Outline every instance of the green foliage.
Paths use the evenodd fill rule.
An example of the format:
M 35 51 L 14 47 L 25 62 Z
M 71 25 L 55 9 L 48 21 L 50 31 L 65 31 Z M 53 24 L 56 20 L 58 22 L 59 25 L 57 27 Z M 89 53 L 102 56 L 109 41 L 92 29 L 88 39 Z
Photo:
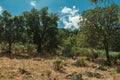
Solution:
M 58 48 L 59 41 L 58 40 L 58 31 L 57 26 L 58 16 L 57 14 L 49 13 L 48 12 L 48 8 L 46 7 L 44 8 L 43 8 L 40 10 L 34 9 L 34 8 L 29 12 L 25 12 L 23 13 L 26 21 L 26 26 L 28 27 L 27 31 L 28 29 L 28 35 L 32 35 L 31 36 L 29 36 L 33 38 L 33 42 L 38 46 L 37 50 L 38 54 L 40 52 L 44 52 L 42 51 L 48 52 L 50 53 L 55 52 L 56 48 Z
M 83 67 L 87 66 L 87 64 L 86 57 L 79 57 L 76 61 L 76 62 L 72 64 L 78 67 Z
M 5 42 L 1 42 L 0 45 L 0 53 L 7 51 L 6 50 L 6 46 L 7 46 Z
M 87 10 L 82 13 L 83 19 L 84 20 L 80 22 L 81 26 L 80 29 L 72 30 L 73 29 L 68 29 L 58 28 L 58 24 L 59 18 L 58 14 L 54 13 L 49 13 L 48 9 L 47 7 L 43 8 L 40 10 L 34 8 L 29 11 L 24 12 L 21 14 L 17 16 L 13 16 L 7 11 L 3 11 L 3 12 L 0 16 L 0 45 L 0 52 L 7 50 L 10 52 L 21 54 L 22 53 L 29 53 L 29 55 L 33 55 L 37 53 L 51 53 L 55 54 L 58 52 L 64 56 L 68 57 L 85 56 L 94 59 L 98 58 L 100 56 L 104 59 L 104 55 L 109 61 L 109 57 L 111 59 L 112 63 L 113 63 L 119 59 L 120 59 L 120 55 L 115 52 L 116 51 L 120 51 L 120 27 L 119 29 L 120 23 L 120 10 L 119 6 L 115 4 L 112 4 L 107 6 L 96 7 L 92 9 Z M 57 69 L 60 69 L 62 63 L 60 59 L 56 59 L 55 62 L 56 67 L 57 65 Z M 97 3 L 106 1 L 108 0 L 89 0 L 93 3 Z M 84 60 L 80 59 L 79 61 L 78 59 L 78 63 L 81 61 L 80 65 L 84 64 Z
M 48 78 L 51 76 L 52 72 L 51 70 L 47 70 L 47 74 Z
M 119 27 L 118 20 L 118 14 L 120 11 L 120 10 L 119 6 L 115 4 L 111 4 L 110 6 L 104 7 L 97 7 L 93 9 L 84 11 L 83 13 L 83 17 L 86 19 L 81 22 L 83 26 L 82 25 L 81 29 L 83 33 L 86 37 L 85 39 L 87 39 L 84 41 L 87 41 L 89 47 L 97 48 L 96 45 L 100 45 L 103 46 L 99 48 L 104 48 L 106 52 L 106 57 L 109 62 L 109 50 L 113 43 L 117 40 L 120 40 L 117 38 L 115 38 L 116 34 L 119 34 L 119 29 L 118 25 Z
M 66 46 L 63 51 L 63 55 L 67 57 L 72 57 L 73 55 L 71 52 L 71 47 L 70 46 Z
M 119 52 L 115 52 L 111 51 L 110 53 L 111 63 L 113 65 L 118 65 L 119 64 L 118 61 L 120 58 L 120 53 Z
M 15 43 L 13 46 L 12 50 L 14 54 L 28 54 L 29 56 L 33 56 L 37 53 L 36 46 L 37 45 L 27 43 L 23 44 L 24 43 Z
M 53 63 L 54 65 L 54 70 L 59 71 L 61 70 L 62 66 L 62 60 L 58 57 L 56 57 Z
M 73 46 L 74 47 L 66 46 L 63 51 L 63 55 L 67 57 L 70 57 L 77 56 L 77 52 L 79 51 L 79 47 Z
M 22 16 L 16 16 L 12 17 L 12 16 L 9 12 L 5 10 L 5 12 L 4 10 L 1 16 L 1 22 L 3 25 L 1 27 L 1 38 L 2 36 L 1 40 L 8 43 L 8 52 L 11 53 L 12 45 L 15 41 L 19 41 L 23 33 L 24 29 L 24 21 Z
M 64 46 L 63 51 L 63 55 L 67 57 L 71 57 L 75 56 L 76 53 L 79 49 L 78 39 L 77 38 L 80 31 L 78 30 L 65 30 L 64 33 L 66 35 L 63 36 L 64 40 L 62 41 L 64 41 L 62 46 Z
M 112 2 L 113 4 L 112 0 L 90 0 L 90 3 L 93 4 L 93 3 L 97 5 L 98 7 L 98 3 L 100 7 L 103 2 L 104 6 L 108 5 Z
M 116 70 L 117 70 L 117 73 L 120 73 L 120 66 L 118 66 Z
M 0 37 L 3 37 L 0 40 L 1 41 L 7 42 L 8 46 L 8 50 L 10 54 L 11 52 L 13 47 L 13 43 L 17 43 L 21 42 L 25 44 L 27 43 L 32 44 L 38 45 L 37 46 L 37 50 L 38 54 L 40 52 L 54 53 L 55 54 L 56 49 L 57 49 L 60 42 L 58 34 L 59 36 L 57 25 L 58 27 L 58 22 L 57 24 L 58 19 L 59 19 L 57 14 L 55 13 L 48 13 L 48 8 L 46 7 L 39 10 L 38 10 L 34 8 L 30 11 L 22 12 L 24 13 L 18 16 L 14 16 L 14 17 L 7 11 L 3 11 L 2 15 L 0 15 L 0 22 L 1 26 L 0 30 L 1 32 Z M 31 52 L 32 48 L 29 44 L 29 46 L 27 46 L 27 52 Z M 17 46 L 16 49 L 18 48 Z
M 96 59 L 100 56 L 99 55 L 98 51 L 97 51 L 93 49 L 91 51 L 91 57 L 92 59 Z
M 120 12 L 118 15 L 119 21 L 119 25 L 120 23 Z

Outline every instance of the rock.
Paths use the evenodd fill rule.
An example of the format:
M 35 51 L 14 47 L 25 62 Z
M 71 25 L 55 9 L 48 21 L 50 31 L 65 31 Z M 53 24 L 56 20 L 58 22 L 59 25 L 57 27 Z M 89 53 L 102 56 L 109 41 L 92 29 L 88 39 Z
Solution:
M 84 74 L 85 75 L 89 77 L 93 77 L 95 75 L 91 72 L 86 71 Z
M 103 71 L 107 71 L 107 68 L 103 66 L 99 66 L 98 69 Z
M 66 75 L 66 79 L 73 80 L 84 80 L 82 78 L 82 74 L 81 74 L 77 72 L 73 72 L 73 73 Z
M 109 68 L 102 66 L 104 65 L 99 65 L 95 66 L 91 66 L 97 70 L 107 71 L 108 69 Z
M 25 70 L 26 69 L 19 68 L 19 72 L 22 74 L 30 75 L 29 74 L 31 73 Z
M 87 64 L 84 58 L 81 58 L 77 59 L 74 63 L 73 61 L 72 65 L 78 67 L 83 67 L 87 66 Z
M 66 79 L 71 79 L 72 75 L 71 74 L 67 74 L 69 75 L 66 75 Z
M 102 74 L 96 73 L 94 73 L 94 77 L 99 78 L 104 78 Z
M 94 77 L 99 78 L 103 78 L 105 77 L 101 74 L 92 72 L 90 72 L 87 71 L 83 74 L 89 77 Z

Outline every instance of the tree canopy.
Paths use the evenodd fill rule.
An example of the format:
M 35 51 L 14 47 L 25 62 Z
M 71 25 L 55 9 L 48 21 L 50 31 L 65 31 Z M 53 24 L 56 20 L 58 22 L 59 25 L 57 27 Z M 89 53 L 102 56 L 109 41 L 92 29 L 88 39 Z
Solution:
M 119 21 L 118 14 L 120 11 L 120 10 L 119 6 L 115 4 L 111 4 L 110 6 L 106 7 L 97 7 L 93 9 L 84 11 L 83 14 L 84 18 L 88 19 L 85 21 L 84 19 L 83 24 L 84 24 L 81 28 L 85 34 L 86 38 L 87 36 L 86 40 L 87 39 L 89 44 L 93 46 L 91 47 L 96 47 L 97 44 L 104 43 L 102 44 L 101 44 L 105 50 L 106 51 L 106 55 L 108 62 L 109 60 L 109 50 L 112 44 L 113 43 L 120 37 L 116 38 L 115 35 L 116 37 L 119 33 L 120 27 L 119 29 L 120 24 L 118 23 Z

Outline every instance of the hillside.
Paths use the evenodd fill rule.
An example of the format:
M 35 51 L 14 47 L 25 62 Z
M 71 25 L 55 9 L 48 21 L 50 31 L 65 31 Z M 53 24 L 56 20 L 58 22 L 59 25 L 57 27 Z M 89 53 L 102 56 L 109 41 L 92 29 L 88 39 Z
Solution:
M 17 58 L 12 59 L 5 57 L 1 57 L 0 60 L 0 80 L 73 80 L 73 79 L 67 79 L 67 76 L 70 74 L 75 73 L 73 72 L 80 73 L 82 76 L 83 80 L 119 80 L 120 74 L 119 74 L 115 72 L 116 68 L 115 66 L 111 67 L 105 66 L 107 68 L 106 72 L 105 70 L 101 70 L 97 69 L 95 70 L 94 66 L 98 65 L 97 64 L 92 62 L 88 62 L 86 67 L 77 67 L 73 65 L 70 65 L 76 60 L 69 58 L 68 60 L 68 58 L 64 60 L 64 63 L 67 63 L 63 65 L 62 73 L 61 71 L 55 71 L 53 66 L 55 65 L 53 65 L 54 59 L 52 58 L 35 58 L 25 59 L 20 58 L 16 59 Z M 93 76 L 91 77 L 87 75 L 85 75 L 85 72 L 91 72 L 98 73 L 104 76 L 101 78 L 93 77 Z M 78 80 L 79 79 L 75 79 L 74 80 Z

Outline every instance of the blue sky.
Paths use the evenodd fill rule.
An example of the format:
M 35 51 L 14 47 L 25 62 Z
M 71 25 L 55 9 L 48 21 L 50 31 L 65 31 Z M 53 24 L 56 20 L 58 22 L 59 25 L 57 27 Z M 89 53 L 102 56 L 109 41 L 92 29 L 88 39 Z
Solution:
M 93 7 L 90 3 L 89 0 L 0 0 L 0 14 L 2 10 L 7 10 L 13 15 L 18 15 L 22 13 L 22 12 L 27 10 L 28 11 L 33 7 L 37 7 L 35 8 L 40 9 L 47 6 L 48 7 L 50 12 L 55 12 L 59 14 L 60 15 L 60 19 L 63 23 L 65 28 L 66 27 L 70 27 L 75 26 L 77 27 L 77 25 L 78 24 L 74 23 L 79 21 L 76 19 L 81 18 L 81 16 L 77 16 L 82 13 L 83 10 L 89 9 Z M 120 5 L 120 0 L 112 0 L 116 3 Z
M 74 5 L 80 9 L 80 11 L 82 11 L 91 7 L 89 1 L 87 0 L 0 0 L 0 6 L 2 6 L 2 8 L 7 10 L 13 14 L 14 15 L 20 14 L 21 13 L 26 10 L 29 10 L 33 7 L 29 4 L 33 1 L 37 1 L 34 3 L 36 4 L 36 8 L 40 9 L 41 8 L 47 6 L 48 6 L 50 11 L 54 12 L 58 12 L 65 6 L 70 7 L 74 6 Z

